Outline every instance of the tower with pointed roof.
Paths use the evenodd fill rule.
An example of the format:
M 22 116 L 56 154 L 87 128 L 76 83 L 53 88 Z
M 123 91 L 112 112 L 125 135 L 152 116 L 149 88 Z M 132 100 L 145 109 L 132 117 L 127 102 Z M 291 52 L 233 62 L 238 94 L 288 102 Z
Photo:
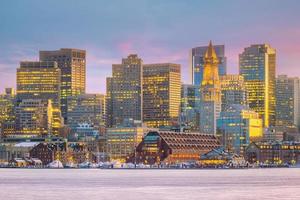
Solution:
M 204 66 L 203 79 L 201 85 L 201 95 L 200 118 L 200 132 L 210 134 L 216 134 L 216 121 L 220 114 L 221 108 L 221 92 L 219 76 L 218 71 L 218 62 L 219 64 L 218 58 L 210 40 L 208 48 L 205 54 L 204 61 Z

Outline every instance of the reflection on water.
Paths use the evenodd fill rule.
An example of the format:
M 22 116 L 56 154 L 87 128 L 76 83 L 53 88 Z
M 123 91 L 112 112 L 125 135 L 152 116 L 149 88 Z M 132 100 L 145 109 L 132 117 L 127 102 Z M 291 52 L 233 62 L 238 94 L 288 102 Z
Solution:
M 161 200 L 170 200 L 227 199 L 300 199 L 300 169 L 260 169 L 238 170 L 110 170 L 88 169 L 0 169 L 0 200 L 38 199 L 70 199 L 74 200 L 91 199 L 112 200 L 116 199 L 129 200 L 146 200 L 150 199 Z

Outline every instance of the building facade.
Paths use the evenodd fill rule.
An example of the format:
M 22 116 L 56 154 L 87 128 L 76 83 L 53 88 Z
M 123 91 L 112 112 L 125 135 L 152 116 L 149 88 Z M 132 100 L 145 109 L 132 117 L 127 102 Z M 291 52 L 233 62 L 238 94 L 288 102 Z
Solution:
M 279 165 L 288 164 L 292 165 L 300 163 L 300 143 L 298 142 L 256 142 L 258 143 L 252 142 L 246 149 L 245 154 L 245 158 L 249 163 L 266 164 L 275 164 Z
M 5 93 L 6 94 L 0 94 L 0 139 L 3 135 L 4 129 L 8 128 L 7 126 L 10 124 L 14 124 L 15 117 L 14 110 L 15 98 L 15 94 L 13 88 L 6 88 Z M 10 92 L 11 91 L 13 92 Z
M 126 119 L 131 118 L 135 120 L 142 120 L 142 110 L 143 112 L 142 104 L 143 92 L 142 94 L 143 62 L 136 54 L 133 54 L 123 59 L 121 64 L 112 64 L 112 77 L 107 77 L 107 93 L 106 97 L 107 109 L 107 126 L 110 127 L 115 126 L 122 123 Z
M 166 126 L 170 126 L 177 123 L 179 115 L 180 107 L 181 70 L 179 64 L 165 63 L 159 64 L 147 64 L 143 65 L 143 122 L 147 124 L 148 127 L 156 128 Z
M 227 107 L 234 104 L 239 105 L 247 105 L 247 94 L 244 83 L 244 79 L 243 76 L 237 75 L 227 75 L 223 76 L 220 76 L 221 92 L 221 103 L 222 101 L 221 110 L 225 111 Z
M 218 60 L 217 55 L 213 47 L 211 41 L 204 57 L 204 62 L 203 79 L 201 85 L 201 95 L 200 118 L 200 132 L 208 134 L 216 134 L 216 128 L 217 130 L 216 122 L 221 110 L 221 92 L 219 76 L 218 71 L 218 65 L 219 61 Z
M 67 123 L 70 128 L 76 128 L 79 124 L 86 123 L 87 123 L 94 127 L 94 128 L 99 130 L 101 126 L 105 127 L 105 96 L 101 94 L 81 94 L 83 95 L 72 96 L 68 97 L 67 100 L 68 106 L 67 119 Z
M 264 123 L 264 127 L 275 126 L 275 104 L 276 106 L 275 89 L 276 57 L 276 51 L 267 44 L 258 44 L 245 48 L 244 50 L 239 56 L 239 72 L 244 78 L 245 85 L 248 95 L 248 101 L 250 108 L 259 113 L 262 118 Z
M 133 154 L 134 154 L 136 146 L 142 141 L 142 139 L 148 130 L 146 127 L 140 126 L 134 126 L 128 127 L 124 126 L 120 126 L 120 127 L 107 128 L 106 136 L 107 146 L 107 152 L 111 160 L 116 160 L 124 162 Z
M 17 69 L 17 97 L 18 101 L 29 100 L 41 100 L 46 102 L 50 99 L 51 105 L 52 118 L 51 127 L 51 134 L 58 135 L 59 129 L 63 126 L 64 122 L 61 115 L 61 98 L 61 94 L 60 90 L 61 86 L 61 71 L 55 61 L 51 61 L 37 62 L 28 61 L 20 63 L 20 68 Z
M 75 95 L 84 94 L 86 86 L 86 50 L 73 49 L 63 48 L 58 50 L 52 51 L 40 51 L 39 54 L 40 61 L 53 61 L 57 62 L 58 67 L 61 71 L 61 85 L 60 89 L 61 95 L 61 107 L 62 115 L 66 121 L 67 107 L 67 97 Z
M 276 125 L 279 126 L 291 127 L 294 126 L 298 128 L 299 130 L 300 126 L 300 82 L 299 78 L 295 78 L 289 77 L 285 75 L 279 75 L 276 79 Z
M 26 61 L 20 63 L 20 67 L 17 70 L 17 98 L 21 100 L 26 99 L 41 99 L 46 100 L 50 99 L 52 102 L 54 107 L 60 108 L 60 92 L 61 82 L 60 78 L 61 74 L 61 70 L 58 67 L 56 62 L 52 61 L 46 62 L 30 62 Z
M 183 125 L 192 131 L 199 131 L 199 126 L 200 118 L 199 120 L 200 110 L 200 86 L 198 85 L 186 84 L 182 84 L 181 89 L 181 99 L 180 114 L 180 118 L 179 120 L 181 125 Z
M 15 124 L 16 137 L 31 137 L 48 136 L 52 134 L 52 129 L 53 115 L 52 104 L 51 100 L 31 99 L 25 99 L 17 103 L 15 110 L 16 119 Z
M 227 109 L 221 112 L 217 122 L 218 135 L 220 136 L 222 144 L 227 151 L 239 154 L 243 154 L 245 148 L 253 141 L 257 141 L 261 140 L 263 136 L 263 132 L 262 119 L 260 119 L 259 114 L 254 111 L 250 110 L 249 107 L 241 105 L 231 104 L 233 105 L 228 106 Z
M 201 85 L 203 79 L 204 69 L 204 60 L 205 54 L 208 48 L 208 46 L 204 46 L 200 47 L 196 47 L 191 49 L 189 55 L 189 63 L 191 76 L 192 80 L 192 84 L 197 85 Z M 219 75 L 226 75 L 227 71 L 227 59 L 225 56 L 225 46 L 223 45 L 213 45 L 214 48 L 219 61 L 218 65 L 218 69 Z
M 184 133 L 168 131 L 149 131 L 146 135 L 136 149 L 136 154 L 131 156 L 130 162 L 136 161 L 138 163 L 151 164 L 149 165 L 165 163 L 166 164 L 173 164 L 185 162 L 194 162 L 198 161 L 201 155 L 211 150 L 220 146 L 218 139 L 214 136 L 210 134 L 190 133 Z

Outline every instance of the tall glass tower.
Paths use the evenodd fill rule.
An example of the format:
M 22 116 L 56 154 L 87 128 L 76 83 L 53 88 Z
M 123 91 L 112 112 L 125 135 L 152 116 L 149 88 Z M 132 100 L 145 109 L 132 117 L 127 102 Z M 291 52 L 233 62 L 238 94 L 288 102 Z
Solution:
M 275 88 L 276 56 L 276 51 L 267 44 L 256 44 L 246 48 L 244 50 L 239 56 L 239 72 L 244 78 L 245 85 L 248 95 L 248 99 L 249 107 L 260 114 L 261 118 L 263 119 L 264 127 L 267 127 L 275 125 Z

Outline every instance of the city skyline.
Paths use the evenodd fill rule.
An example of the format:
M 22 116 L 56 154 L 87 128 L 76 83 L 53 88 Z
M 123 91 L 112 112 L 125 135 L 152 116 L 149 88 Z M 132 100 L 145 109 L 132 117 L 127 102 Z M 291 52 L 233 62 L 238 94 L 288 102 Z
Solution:
M 87 92 L 105 92 L 105 78 L 111 75 L 111 66 L 132 53 L 137 53 L 145 63 L 170 62 L 181 64 L 184 83 L 190 83 L 188 64 L 188 53 L 191 48 L 207 45 L 207 41 L 211 40 L 216 44 L 224 44 L 229 74 L 238 74 L 238 56 L 244 49 L 251 44 L 268 43 L 277 50 L 278 57 L 277 74 L 286 74 L 290 76 L 300 76 L 298 57 L 300 56 L 299 43 L 299 30 L 297 24 L 299 1 L 292 1 L 288 3 L 277 1 L 252 1 L 248 3 L 235 1 L 228 2 L 196 2 L 190 1 L 182 2 L 173 0 L 171 5 L 166 2 L 138 1 L 105 3 L 93 1 L 89 3 L 76 1 L 70 5 L 65 1 L 40 2 L 32 0 L 24 2 L 5 2 L 0 9 L 1 25 L 0 42 L 1 46 L 0 55 L 0 90 L 3 91 L 5 87 L 15 87 L 16 78 L 15 73 L 21 60 L 38 61 L 38 50 L 55 50 L 61 48 L 75 48 L 87 50 Z M 128 10 L 132 10 L 125 15 L 119 14 Z M 65 18 L 59 18 L 63 12 Z M 39 11 L 32 13 L 32 9 Z

